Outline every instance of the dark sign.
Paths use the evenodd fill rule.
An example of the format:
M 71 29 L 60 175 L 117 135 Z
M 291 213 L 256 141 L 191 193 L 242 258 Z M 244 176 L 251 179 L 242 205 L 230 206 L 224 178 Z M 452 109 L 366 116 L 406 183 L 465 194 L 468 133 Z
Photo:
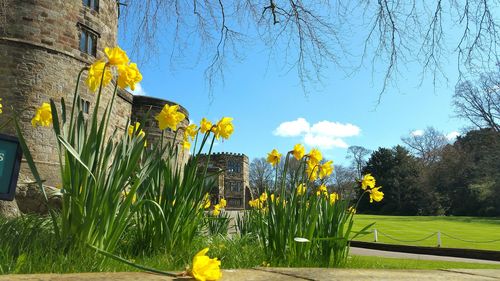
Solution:
M 0 200 L 7 200 L 12 201 L 15 195 L 15 191 L 17 183 L 22 155 L 21 149 L 17 138 L 12 136 L 0 134 Z

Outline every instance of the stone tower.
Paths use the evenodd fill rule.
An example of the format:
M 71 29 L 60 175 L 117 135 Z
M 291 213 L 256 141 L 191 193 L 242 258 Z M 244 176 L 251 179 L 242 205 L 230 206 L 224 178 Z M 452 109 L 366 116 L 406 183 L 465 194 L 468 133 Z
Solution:
M 12 115 L 11 106 L 20 112 L 21 128 L 45 184 L 54 186 L 59 184 L 59 163 L 56 142 L 52 129 L 43 127 L 33 128 L 31 124 L 36 108 L 51 98 L 58 102 L 64 98 L 68 111 L 72 106 L 74 89 L 77 75 L 81 68 L 92 63 L 98 58 L 104 58 L 104 47 L 116 47 L 119 11 L 118 1 L 114 0 L 0 0 L 0 97 L 2 101 L 4 113 L 0 117 L 0 125 Z M 108 132 L 112 132 L 116 128 L 120 132 L 125 132 L 127 121 L 138 119 L 145 108 L 151 106 L 156 110 L 168 101 L 156 99 L 148 99 L 144 97 L 136 97 L 124 90 L 120 90 L 115 101 L 111 122 Z M 92 112 L 95 102 L 96 94 L 87 91 L 83 81 L 87 78 L 84 73 L 80 86 L 81 102 L 84 112 Z M 112 85 L 103 90 L 100 112 L 103 112 L 112 95 Z M 0 132 L 15 135 L 12 123 L 2 128 Z M 21 175 L 31 176 L 29 169 L 24 162 L 21 167 Z M 136 98 L 139 102 L 137 115 L 132 113 L 133 104 Z
M 219 169 L 223 170 L 222 177 L 224 178 L 219 181 L 219 194 L 223 195 L 227 201 L 227 210 L 238 210 L 245 209 L 247 205 L 247 201 L 251 199 L 249 196 L 249 192 L 245 192 L 249 189 L 249 160 L 246 155 L 239 153 L 227 153 L 215 153 L 210 156 L 209 165 L 207 166 L 211 169 Z M 200 155 L 198 162 L 201 166 L 205 164 L 207 155 Z

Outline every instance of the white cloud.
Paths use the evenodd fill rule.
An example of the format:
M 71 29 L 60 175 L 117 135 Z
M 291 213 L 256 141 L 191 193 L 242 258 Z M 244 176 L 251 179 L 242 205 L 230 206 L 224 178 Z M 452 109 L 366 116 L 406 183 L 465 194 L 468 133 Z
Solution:
M 347 137 L 359 135 L 360 131 L 360 128 L 356 126 L 349 123 L 344 124 L 337 122 L 331 122 L 325 120 L 314 124 L 311 128 L 310 132 L 315 134 L 333 137 Z
M 424 133 L 424 131 L 419 129 L 420 130 L 415 130 L 410 133 L 410 135 L 415 136 L 422 136 Z
M 304 137 L 304 143 L 309 146 L 314 147 L 318 147 L 322 149 L 330 149 L 334 147 L 344 148 L 348 148 L 348 144 L 343 141 L 342 139 L 338 138 L 333 138 L 328 136 L 320 135 L 314 135 L 310 133 L 307 133 Z
M 133 90 L 129 89 L 130 92 L 135 95 L 147 95 L 146 91 L 143 89 L 140 83 L 137 83 L 135 86 L 135 90 Z
M 335 147 L 346 148 L 349 146 L 342 138 L 356 136 L 360 134 L 361 130 L 359 127 L 349 123 L 345 124 L 338 122 L 324 120 L 316 123 L 311 126 L 307 120 L 303 118 L 298 118 L 297 120 L 284 122 L 279 125 L 273 132 L 274 135 L 285 137 L 302 137 L 304 142 L 307 146 L 316 147 L 323 149 L 331 149 Z
M 448 140 L 449 141 L 454 141 L 460 134 L 460 133 L 456 131 L 453 131 L 449 133 L 446 136 L 446 137 Z
M 305 133 L 309 132 L 310 128 L 310 124 L 303 118 L 298 118 L 297 120 L 285 122 L 281 123 L 273 132 L 273 134 L 277 136 L 288 137 L 298 136 L 304 133 Z

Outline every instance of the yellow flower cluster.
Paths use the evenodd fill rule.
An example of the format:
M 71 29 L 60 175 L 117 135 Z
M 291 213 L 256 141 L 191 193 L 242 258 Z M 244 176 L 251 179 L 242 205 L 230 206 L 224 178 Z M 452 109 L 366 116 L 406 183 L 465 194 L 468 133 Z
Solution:
M 373 201 L 379 202 L 383 199 L 384 193 L 378 190 L 382 188 L 381 186 L 377 187 L 375 187 L 376 185 L 376 181 L 374 177 L 369 173 L 365 175 L 364 175 L 362 179 L 361 180 L 361 188 L 367 192 L 369 193 L 370 199 L 370 203 L 373 203 Z
M 194 140 L 198 132 L 201 132 L 202 134 L 213 133 L 217 139 L 223 138 L 228 139 L 234 131 L 234 127 L 232 123 L 233 118 L 228 117 L 224 117 L 216 123 L 218 124 L 213 125 L 212 122 L 205 118 L 202 118 L 199 128 L 196 124 L 191 124 L 184 129 L 184 134 L 183 141 L 182 145 L 184 149 L 189 150 L 191 146 L 190 140 Z M 178 112 L 178 108 L 172 109 L 170 105 L 165 111 L 161 113 L 157 116 L 157 120 L 161 123 L 159 128 L 162 130 L 168 127 L 175 131 L 177 126 L 185 117 L 182 113 Z
M 218 216 L 220 214 L 220 210 L 225 208 L 227 204 L 227 201 L 223 198 L 222 198 L 219 203 L 219 204 L 214 205 L 213 215 L 216 216 Z
M 132 90 L 135 90 L 135 85 L 142 80 L 142 75 L 138 69 L 136 63 L 130 63 L 129 59 L 125 51 L 118 47 L 112 48 L 105 48 L 104 52 L 105 52 L 107 58 L 107 62 L 102 59 L 97 61 L 90 66 L 88 72 L 86 83 L 91 91 L 96 92 L 102 83 L 102 87 L 106 87 L 112 79 L 111 67 L 115 67 L 118 74 L 117 79 L 117 86 L 123 89 L 128 87 Z
M 318 188 L 316 192 L 316 195 L 318 196 L 325 195 L 323 196 L 328 196 L 328 192 L 327 187 L 325 184 L 321 184 Z
M 220 268 L 221 262 L 216 258 L 210 258 L 206 255 L 210 248 L 205 248 L 196 254 L 193 259 L 193 264 L 192 268 L 188 274 L 197 280 L 202 281 L 206 281 L 219 280 L 222 276 Z
M 129 125 L 128 130 L 128 135 L 131 137 L 133 137 L 134 133 L 139 137 L 142 138 L 144 138 L 146 134 L 145 133 L 142 129 L 140 131 L 139 129 L 140 127 L 140 123 L 138 122 L 136 122 L 135 125 Z M 144 147 L 148 146 L 147 145 L 147 141 L 144 142 Z
M 255 209 L 263 209 L 268 198 L 268 194 L 265 192 L 258 196 L 260 197 L 249 201 L 249 206 Z

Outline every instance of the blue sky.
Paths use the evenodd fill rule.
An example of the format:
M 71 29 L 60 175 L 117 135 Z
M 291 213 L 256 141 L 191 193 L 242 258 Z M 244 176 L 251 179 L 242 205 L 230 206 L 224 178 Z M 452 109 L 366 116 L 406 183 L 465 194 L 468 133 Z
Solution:
M 234 117 L 235 132 L 229 140 L 217 144 L 214 150 L 244 153 L 251 158 L 264 156 L 274 148 L 284 153 L 299 142 L 305 144 L 307 149 L 319 147 L 325 156 L 338 164 L 346 164 L 347 145 L 360 145 L 375 151 L 379 147 L 391 147 L 401 143 L 400 138 L 407 135 L 412 131 L 424 129 L 430 125 L 447 134 L 460 131 L 466 125 L 464 121 L 453 117 L 451 100 L 457 75 L 455 54 L 450 54 L 450 64 L 442 67 L 450 81 L 439 81 L 434 88 L 431 79 L 424 79 L 420 86 L 421 66 L 407 64 L 383 95 L 381 102 L 377 104 L 384 69 L 382 65 L 376 65 L 373 72 L 369 63 L 353 75 L 347 76 L 344 71 L 333 65 L 323 72 L 323 84 L 310 87 L 307 95 L 303 92 L 296 72 L 283 70 L 280 59 L 269 61 L 266 48 L 258 43 L 245 47 L 245 58 L 238 62 L 229 62 L 226 67 L 224 84 L 214 88 L 213 97 L 209 96 L 204 73 L 206 64 L 202 63 L 194 67 L 177 66 L 174 72 L 170 67 L 170 42 L 164 41 L 157 57 L 145 64 L 140 64 L 143 79 L 141 86 L 143 94 L 166 99 L 181 104 L 189 111 L 191 121 L 198 124 L 202 117 L 215 121 L 224 116 Z M 127 51 L 131 51 L 131 46 L 123 37 L 119 37 L 119 44 Z M 186 61 L 197 56 L 197 48 L 186 52 Z

